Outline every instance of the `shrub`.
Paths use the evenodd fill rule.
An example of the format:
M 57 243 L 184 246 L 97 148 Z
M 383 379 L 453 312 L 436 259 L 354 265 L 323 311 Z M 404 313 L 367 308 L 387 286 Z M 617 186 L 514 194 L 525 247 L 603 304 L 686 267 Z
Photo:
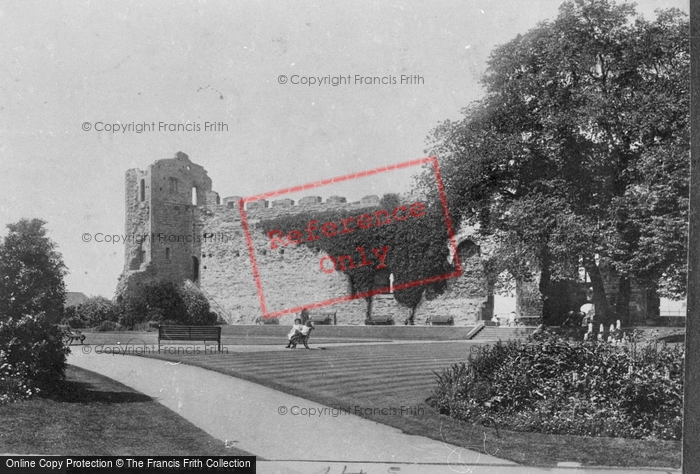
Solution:
M 63 343 L 60 329 L 55 325 L 47 321 L 47 316 L 42 313 L 36 316 L 26 316 L 20 319 L 14 319 L 0 322 L 0 399 L 7 401 L 19 398 L 25 398 L 40 391 L 50 391 L 56 388 L 65 379 L 66 357 L 68 351 Z
M 103 322 L 99 324 L 96 328 L 96 330 L 101 332 L 114 331 L 121 329 L 121 327 L 118 323 L 111 321 L 103 321 Z
M 96 296 L 89 298 L 82 303 L 74 307 L 66 308 L 66 317 L 74 321 L 76 317 L 81 320 L 83 325 L 79 326 L 70 325 L 73 327 L 97 327 L 104 321 L 117 321 L 119 317 L 118 307 L 111 301 L 101 296 Z M 74 317 L 71 319 L 71 313 L 74 313 Z
M 179 286 L 172 282 L 154 282 L 142 286 L 124 297 L 121 304 L 121 316 L 119 321 L 122 326 L 130 329 L 149 322 L 154 322 L 158 324 L 195 325 L 216 325 L 217 315 L 211 311 L 208 301 L 197 289 L 183 285 Z
M 80 317 L 76 316 L 72 316 L 70 317 L 65 317 L 61 320 L 61 324 L 63 325 L 67 325 L 72 328 L 79 329 L 86 327 L 83 321 Z
M 212 325 L 216 324 L 218 317 L 215 313 L 210 310 L 210 306 L 208 301 L 202 293 L 191 287 L 183 286 L 179 290 L 186 312 L 186 319 L 181 323 L 191 325 Z
M 683 348 L 654 344 L 630 344 L 624 345 L 566 340 L 555 335 L 544 333 L 526 343 L 516 342 L 500 343 L 492 347 L 487 346 L 469 363 L 455 364 L 438 376 L 438 383 L 430 402 L 442 413 L 465 420 L 477 421 L 485 416 L 493 417 L 499 424 L 518 430 L 598 436 L 615 436 L 646 439 L 679 439 L 681 435 Z
M 150 320 L 157 321 L 162 321 L 167 318 L 180 321 L 186 319 L 186 309 L 176 284 L 167 281 L 148 283 L 138 287 L 132 292 L 125 295 L 122 302 L 122 314 L 120 320 L 121 325 L 130 329 L 136 325 Z
M 29 398 L 36 392 L 32 384 L 21 371 L 6 361 L 7 355 L 4 351 L 0 351 L 0 405 Z

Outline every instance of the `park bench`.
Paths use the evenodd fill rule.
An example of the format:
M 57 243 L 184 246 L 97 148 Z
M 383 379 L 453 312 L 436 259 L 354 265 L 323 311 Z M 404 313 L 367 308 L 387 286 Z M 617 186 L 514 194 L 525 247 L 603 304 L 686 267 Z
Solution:
M 159 326 L 158 340 L 159 350 L 160 351 L 161 340 L 168 341 L 204 341 L 206 346 L 206 341 L 213 341 L 217 342 L 217 349 L 221 351 L 221 326 Z
M 310 349 L 308 345 L 308 343 L 310 336 L 313 331 L 311 331 L 305 336 L 304 336 L 300 334 L 295 334 L 292 338 L 290 342 L 296 347 L 297 344 L 303 344 L 306 349 Z
M 380 315 L 378 316 L 374 316 L 370 318 L 365 321 L 365 325 L 394 325 L 395 323 L 393 316 L 389 315 Z
M 276 317 L 272 318 L 265 318 L 261 316 L 255 319 L 255 324 L 258 325 L 279 325 L 279 318 Z
M 62 339 L 65 344 L 70 345 L 75 340 L 79 340 L 82 345 L 86 336 L 81 333 L 81 331 L 70 328 L 68 325 L 60 325 L 58 326 L 62 333 Z
M 309 320 L 315 325 L 337 325 L 337 321 L 336 312 L 321 312 L 317 313 L 313 313 L 309 314 Z
M 454 326 L 454 320 L 453 316 L 445 315 L 433 315 L 427 319 L 426 323 L 430 325 L 443 325 Z

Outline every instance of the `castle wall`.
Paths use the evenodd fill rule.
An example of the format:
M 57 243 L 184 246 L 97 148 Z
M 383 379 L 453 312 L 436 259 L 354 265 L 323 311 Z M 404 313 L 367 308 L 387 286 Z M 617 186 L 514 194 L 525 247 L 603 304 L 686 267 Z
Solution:
M 446 290 L 434 299 L 428 300 L 424 297 L 416 310 L 414 318 L 415 324 L 425 324 L 426 319 L 431 315 L 452 316 L 456 326 L 464 326 L 475 325 L 482 317 L 482 304 L 488 305 L 490 293 L 481 258 L 477 247 L 469 242 L 464 242 L 458 249 L 459 256 L 462 269 L 462 276 L 446 280 Z
M 222 199 L 212 189 L 212 183 L 204 168 L 191 162 L 185 153 L 178 153 L 175 158 L 158 160 L 145 171 L 129 170 L 126 175 L 126 233 L 150 236 L 143 243 L 126 242 L 124 272 L 120 278 L 117 296 L 133 287 L 155 280 L 194 281 L 210 300 L 214 309 L 223 308 L 230 323 L 253 323 L 262 315 L 260 299 L 238 206 L 239 197 L 233 196 Z M 325 253 L 302 244 L 274 250 L 270 248 L 270 238 L 261 231 L 261 221 L 284 216 L 341 209 L 351 216 L 361 209 L 378 206 L 380 202 L 379 196 L 366 196 L 359 202 L 349 202 L 342 196 L 332 196 L 324 202 L 318 196 L 307 196 L 296 202 L 286 198 L 248 203 L 245 209 L 267 312 L 281 311 L 350 296 L 351 290 L 347 276 L 339 271 L 323 272 L 320 265 Z M 430 301 L 425 300 L 418 306 L 415 323 L 422 323 L 430 314 L 448 314 L 454 316 L 456 325 L 473 325 L 489 293 L 480 258 L 472 247 L 461 246 L 460 252 L 464 273 L 461 277 L 449 280 L 444 294 Z M 319 312 L 337 312 L 337 324 L 363 324 L 367 316 L 367 302 L 362 298 L 315 309 Z M 377 305 L 377 311 L 394 311 L 397 322 L 405 320 L 411 312 L 392 300 Z M 280 317 L 281 324 L 291 324 L 296 313 Z
M 246 213 L 267 312 L 281 311 L 350 295 L 350 286 L 347 277 L 341 272 L 326 273 L 320 270 L 320 261 L 326 254 L 322 251 L 312 249 L 302 244 L 274 250 L 270 249 L 270 238 L 260 230 L 259 221 L 304 212 L 337 209 L 341 203 L 320 204 L 316 203 L 305 206 L 277 205 L 269 207 L 259 204 L 248 209 Z M 230 313 L 234 322 L 251 323 L 262 314 L 258 291 L 239 210 L 226 204 L 200 210 L 198 224 L 208 233 L 214 234 L 212 238 L 203 240 L 201 246 L 201 287 Z M 339 324 L 363 324 L 366 316 L 366 302 L 362 299 L 335 304 L 317 311 L 337 311 Z M 359 203 L 343 204 L 342 209 L 353 210 L 363 208 Z M 294 315 L 282 317 L 282 323 L 293 320 Z M 233 202 L 225 198 L 224 203 Z

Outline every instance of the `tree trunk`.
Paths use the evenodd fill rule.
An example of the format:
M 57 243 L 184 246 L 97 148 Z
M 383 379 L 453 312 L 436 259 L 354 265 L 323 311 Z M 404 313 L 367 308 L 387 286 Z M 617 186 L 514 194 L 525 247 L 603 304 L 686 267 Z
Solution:
M 542 322 L 549 325 L 553 325 L 557 315 L 552 314 L 552 306 L 553 300 L 551 297 L 551 273 L 549 267 L 548 255 L 544 254 L 541 259 L 541 268 L 539 285 L 539 289 L 542 299 Z
M 603 278 L 599 268 L 596 264 L 593 258 L 586 258 L 584 261 L 584 266 L 591 279 L 591 285 L 593 289 L 593 303 L 595 306 L 595 323 L 609 323 L 610 319 L 614 319 L 614 315 L 611 315 L 610 307 L 607 298 Z
M 625 276 L 619 276 L 619 286 L 616 301 L 616 317 L 621 321 L 624 326 L 628 325 L 630 318 L 629 304 L 631 297 L 631 283 L 629 278 Z
M 410 313 L 409 317 L 406 321 L 406 325 L 411 325 L 412 327 L 415 323 L 414 319 L 416 310 L 418 305 L 416 304 L 416 305 L 411 307 L 410 309 Z

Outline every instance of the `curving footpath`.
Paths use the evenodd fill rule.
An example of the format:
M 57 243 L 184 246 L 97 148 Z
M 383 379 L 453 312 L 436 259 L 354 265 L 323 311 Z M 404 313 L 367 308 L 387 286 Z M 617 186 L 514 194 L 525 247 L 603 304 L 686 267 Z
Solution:
M 453 473 L 461 474 L 476 473 L 489 474 L 582 473 L 677 473 L 681 471 L 662 469 L 577 468 L 569 467 L 548 468 L 520 466 L 508 461 L 423 437 L 404 434 L 397 429 L 336 410 L 256 384 L 197 367 L 138 356 L 109 356 L 74 352 L 68 357 L 68 363 L 109 377 L 152 397 L 195 425 L 228 445 L 248 451 L 267 460 L 258 462 L 258 473 L 372 474 L 376 473 L 413 474 Z

